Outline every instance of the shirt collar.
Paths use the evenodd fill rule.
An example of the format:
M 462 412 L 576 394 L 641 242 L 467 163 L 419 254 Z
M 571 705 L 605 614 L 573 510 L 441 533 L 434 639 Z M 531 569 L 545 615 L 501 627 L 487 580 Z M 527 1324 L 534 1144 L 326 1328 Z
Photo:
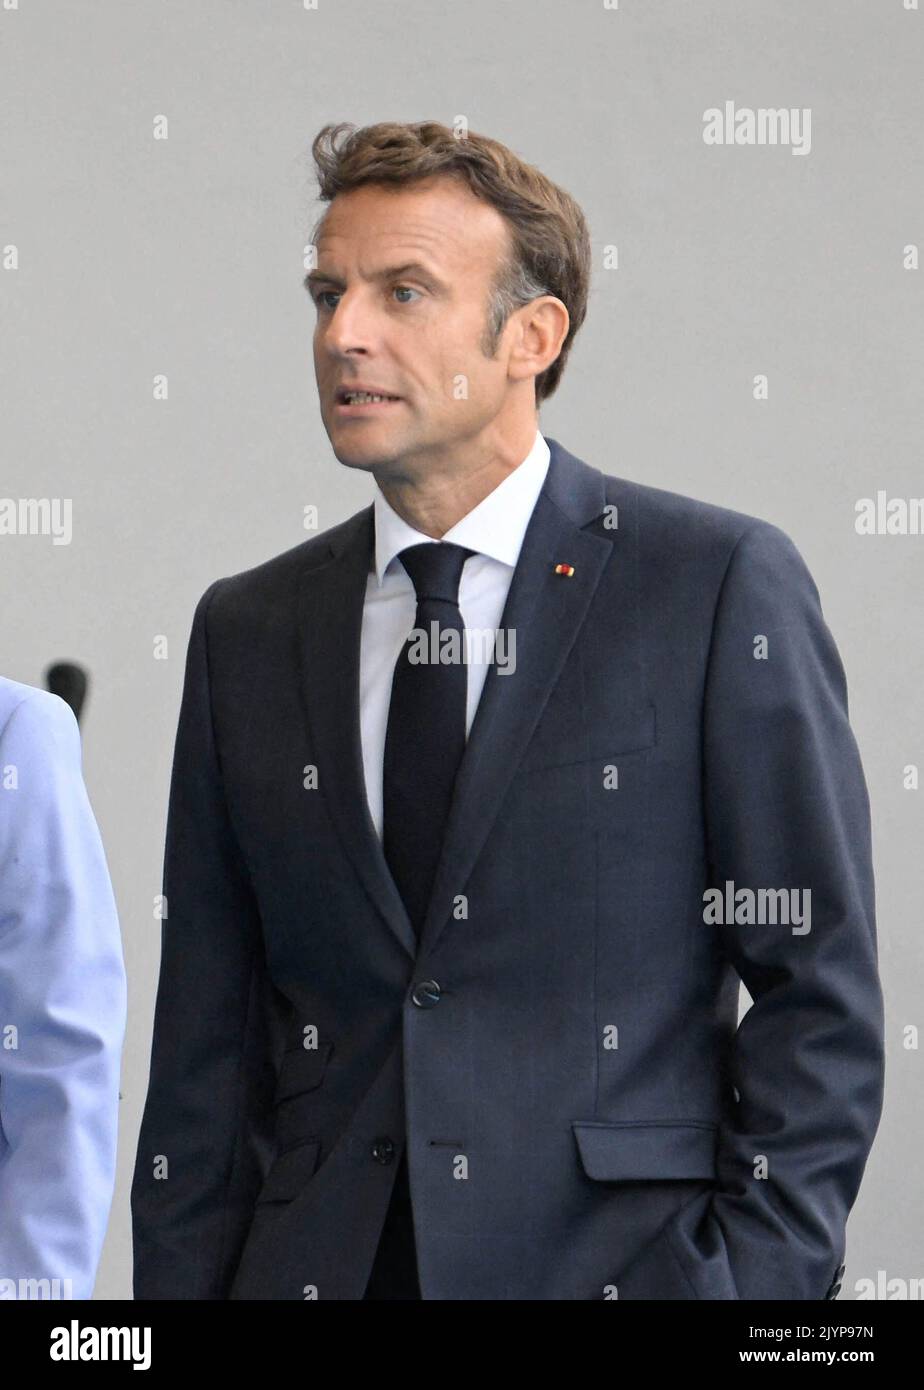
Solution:
M 496 488 L 446 532 L 442 540 L 464 546 L 515 568 L 529 521 L 547 474 L 551 450 L 538 428 L 534 442 L 524 461 L 509 473 Z M 375 543 L 375 570 L 380 587 L 390 563 L 406 547 L 423 542 L 433 542 L 434 538 L 418 532 L 394 511 L 376 483 L 374 499 Z

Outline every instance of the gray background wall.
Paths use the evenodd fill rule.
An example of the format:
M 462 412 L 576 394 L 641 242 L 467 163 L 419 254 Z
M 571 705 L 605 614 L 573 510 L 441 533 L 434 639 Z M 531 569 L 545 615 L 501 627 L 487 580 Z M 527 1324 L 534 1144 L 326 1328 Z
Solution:
M 902 789 L 904 765 L 924 763 L 924 536 L 857 536 L 853 509 L 860 496 L 921 496 L 922 276 L 903 267 L 903 247 L 924 241 L 924 15 L 898 0 L 624 0 L 613 10 L 598 0 L 472 0 L 467 4 L 320 0 L 316 11 L 295 0 L 26 0 L 0 12 L 1 246 L 18 246 L 20 266 L 0 276 L 4 402 L 0 497 L 72 497 L 73 542 L 59 547 L 43 536 L 0 538 L 0 670 L 35 685 L 52 658 L 85 662 L 94 681 L 83 724 L 85 774 L 108 854 L 124 935 L 130 1015 L 123 1065 L 119 1179 L 95 1296 L 130 1298 L 129 1182 L 146 1080 L 160 941 L 152 901 L 159 890 L 168 779 L 191 612 L 211 580 L 249 567 L 303 540 L 303 507 L 316 503 L 325 529 L 370 501 L 372 480 L 338 465 L 319 420 L 311 357 L 312 308 L 300 285 L 303 247 L 316 210 L 308 146 L 326 121 L 456 120 L 502 140 L 574 193 L 588 214 L 595 254 L 591 308 L 558 393 L 541 412 L 541 429 L 599 469 L 753 513 L 787 530 L 812 570 L 848 673 L 851 711 L 873 801 L 880 940 L 888 1035 L 886 1110 L 848 1232 L 846 1299 L 860 1277 L 924 1277 L 920 1052 L 905 1047 L 903 1030 L 922 1023 L 923 792 Z M 702 113 L 729 100 L 740 106 L 812 108 L 812 149 L 803 157 L 784 147 L 706 147 Z M 755 374 L 769 374 L 769 400 L 752 398 Z M 153 400 L 153 377 L 169 377 L 169 400 Z M 169 660 L 153 659 L 156 635 L 168 636 Z M 152 138 L 157 115 L 169 117 L 169 139 Z M 604 268 L 604 247 L 616 245 L 620 268 Z

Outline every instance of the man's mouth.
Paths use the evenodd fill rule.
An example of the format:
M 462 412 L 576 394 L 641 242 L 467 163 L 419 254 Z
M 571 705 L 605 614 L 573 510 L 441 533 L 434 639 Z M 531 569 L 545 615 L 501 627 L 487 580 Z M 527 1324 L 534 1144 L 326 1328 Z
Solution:
M 364 391 L 352 391 L 343 389 L 337 391 L 336 400 L 337 405 L 371 405 L 384 404 L 400 400 L 400 397 L 383 393 L 372 393 Z

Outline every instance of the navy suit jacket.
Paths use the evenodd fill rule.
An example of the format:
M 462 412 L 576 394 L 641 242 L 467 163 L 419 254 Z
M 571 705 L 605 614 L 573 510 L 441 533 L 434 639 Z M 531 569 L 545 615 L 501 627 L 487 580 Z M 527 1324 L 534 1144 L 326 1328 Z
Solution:
M 525 537 L 500 626 L 516 630 L 516 670 L 490 669 L 462 761 L 429 910 L 419 946 L 383 856 L 364 793 L 358 710 L 359 637 L 373 538 L 373 507 L 262 565 L 211 585 L 197 607 L 190 640 L 169 807 L 162 954 L 150 1078 L 132 1190 L 136 1298 L 361 1299 L 405 1142 L 424 1299 L 819 1299 L 835 1296 L 843 1270 L 845 1227 L 879 1120 L 883 1086 L 883 1008 L 877 971 L 868 802 L 840 661 L 807 567 L 784 532 L 760 520 L 600 473 L 550 439 L 551 464 Z M 717 920 L 703 899 L 714 886 L 725 903 L 742 890 L 786 890 L 811 920 L 752 922 L 745 906 Z M 738 1028 L 739 977 L 754 1001 Z

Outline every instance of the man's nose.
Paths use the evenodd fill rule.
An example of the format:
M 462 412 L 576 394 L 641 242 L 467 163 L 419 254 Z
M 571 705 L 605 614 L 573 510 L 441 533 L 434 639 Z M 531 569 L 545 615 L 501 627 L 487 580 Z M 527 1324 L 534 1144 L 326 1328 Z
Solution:
M 340 298 L 336 306 L 328 317 L 323 334 L 325 343 L 330 350 L 342 353 L 352 349 L 369 347 L 373 343 L 376 330 L 374 311 L 371 305 L 362 295 L 345 292 Z

